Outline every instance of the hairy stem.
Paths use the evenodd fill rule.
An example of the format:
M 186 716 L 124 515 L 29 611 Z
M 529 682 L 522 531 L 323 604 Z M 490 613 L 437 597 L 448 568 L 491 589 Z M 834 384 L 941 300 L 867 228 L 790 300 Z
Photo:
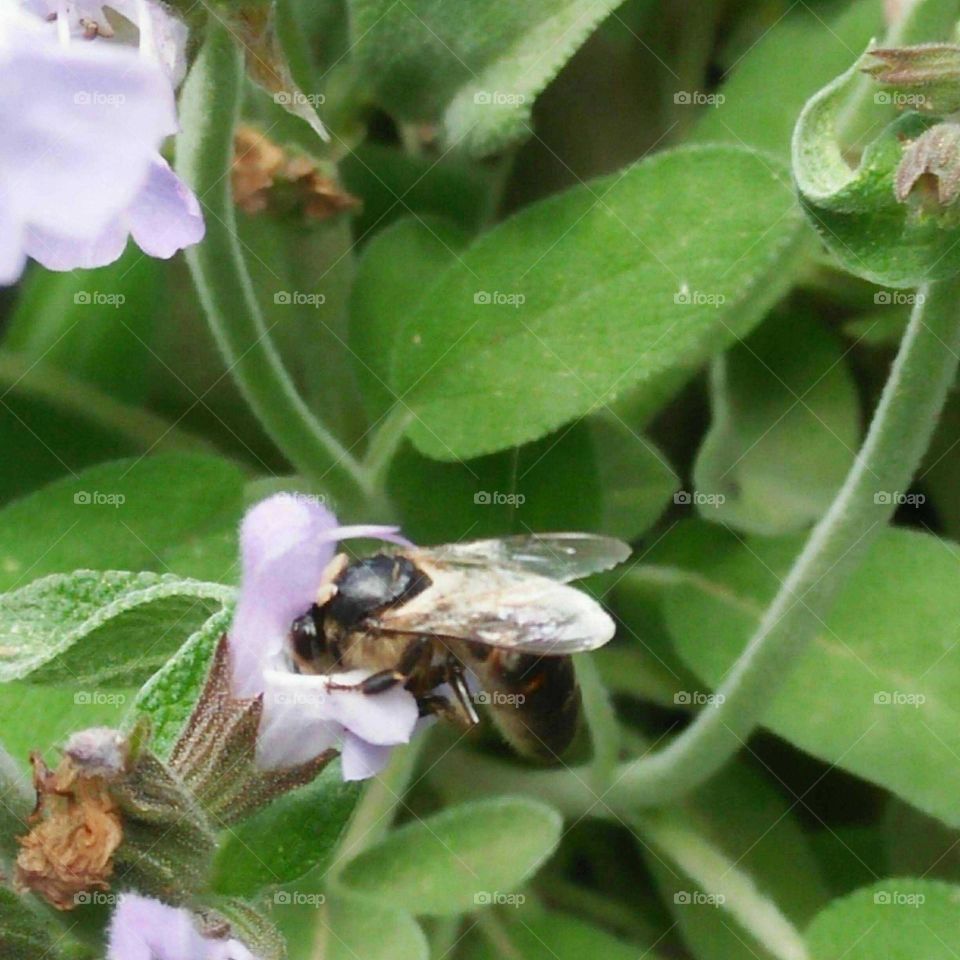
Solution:
M 695 721 L 665 749 L 622 766 L 605 799 L 613 805 L 659 805 L 692 791 L 723 766 L 755 728 L 794 663 L 813 637 L 854 568 L 893 514 L 896 498 L 888 494 L 906 490 L 923 456 L 957 369 L 960 346 L 960 278 L 927 285 L 921 292 L 861 450 L 826 515 L 818 522 L 751 639 L 719 688 L 718 706 L 701 712 Z
M 270 338 L 238 241 L 229 172 L 232 160 L 234 126 L 241 100 L 241 57 L 232 38 L 216 19 L 211 17 L 204 46 L 186 82 L 181 99 L 182 132 L 178 140 L 177 168 L 198 194 L 205 212 L 206 234 L 204 241 L 188 250 L 187 259 L 212 333 L 242 394 L 282 453 L 299 472 L 327 489 L 348 506 L 358 506 L 373 499 L 376 494 L 365 471 L 303 401 Z

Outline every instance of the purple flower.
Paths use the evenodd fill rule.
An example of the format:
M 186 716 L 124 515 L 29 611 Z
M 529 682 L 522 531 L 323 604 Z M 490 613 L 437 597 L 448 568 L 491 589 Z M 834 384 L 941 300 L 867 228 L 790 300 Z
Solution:
M 140 29 L 140 50 L 98 35 L 93 42 L 77 39 L 92 17 L 103 17 L 98 4 L 53 3 L 61 15 L 50 23 L 7 2 L 0 4 L 0 125 L 5 133 L 0 144 L 0 284 L 15 283 L 29 255 L 54 270 L 105 265 L 120 256 L 130 233 L 147 254 L 166 257 L 203 237 L 203 219 L 196 199 L 157 152 L 165 138 L 177 131 L 173 84 L 182 73 L 183 27 L 153 2 L 118 0 L 116 5 L 128 6 Z M 32 9 L 43 12 L 48 0 L 33 0 Z
M 186 909 L 173 907 L 154 899 L 134 894 L 123 894 L 114 910 L 109 927 L 107 960 L 258 960 L 240 940 L 204 937 L 196 927 L 192 914 Z
M 253 507 L 244 519 L 240 534 L 243 574 L 238 604 L 229 635 L 234 691 L 239 698 L 263 695 L 264 708 L 257 743 L 257 761 L 266 770 L 307 762 L 332 746 L 340 748 L 344 780 L 364 779 L 378 773 L 386 763 L 392 746 L 409 741 L 417 723 L 418 709 L 414 696 L 399 686 L 373 697 L 354 690 L 331 689 L 331 684 L 355 684 L 371 674 L 369 670 L 327 675 L 297 674 L 287 646 L 292 621 L 307 612 L 316 599 L 323 573 L 335 556 L 337 541 L 353 537 L 376 538 L 407 545 L 394 526 L 338 526 L 335 515 L 317 502 L 295 494 L 276 494 Z

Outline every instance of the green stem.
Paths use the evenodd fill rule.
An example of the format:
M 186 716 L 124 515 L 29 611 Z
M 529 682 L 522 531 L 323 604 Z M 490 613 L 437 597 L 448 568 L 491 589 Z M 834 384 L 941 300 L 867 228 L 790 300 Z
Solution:
M 373 482 L 382 485 L 388 470 L 404 438 L 406 430 L 414 415 L 411 410 L 401 404 L 396 404 L 373 431 L 363 465 Z
M 352 506 L 356 504 L 358 490 L 368 502 L 377 495 L 366 473 L 303 401 L 271 340 L 239 245 L 229 174 L 232 158 L 233 131 L 242 96 L 241 56 L 232 38 L 214 16 L 210 18 L 203 48 L 185 84 L 181 100 L 182 132 L 178 138 L 177 169 L 198 194 L 204 208 L 207 233 L 203 242 L 187 250 L 188 263 L 213 335 L 241 392 L 277 446 L 296 469 Z
M 772 956 L 781 960 L 807 960 L 808 954 L 801 934 L 775 903 L 760 892 L 752 878 L 737 867 L 736 863 L 704 836 L 688 827 L 681 810 L 635 820 L 635 824 L 644 837 L 680 868 L 699 888 L 695 891 L 686 891 L 692 904 L 695 895 L 706 895 L 712 898 L 717 907 L 726 911 Z
M 724 765 L 756 727 L 787 674 L 813 637 L 852 571 L 893 514 L 895 497 L 876 497 L 877 493 L 905 491 L 920 463 L 956 373 L 960 346 L 960 280 L 955 278 L 923 287 L 861 450 L 826 515 L 817 524 L 746 647 L 718 690 L 724 698 L 716 707 L 699 713 L 696 720 L 665 749 L 622 766 L 606 799 L 614 805 L 661 805 L 698 787 Z

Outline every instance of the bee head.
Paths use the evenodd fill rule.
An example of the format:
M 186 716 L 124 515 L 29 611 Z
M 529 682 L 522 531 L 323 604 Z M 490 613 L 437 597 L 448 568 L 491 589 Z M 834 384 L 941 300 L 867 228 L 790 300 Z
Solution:
M 327 644 L 323 626 L 323 614 L 321 608 L 314 603 L 307 612 L 293 621 L 290 628 L 290 639 L 293 653 L 298 666 L 308 668 L 313 665 L 327 653 Z

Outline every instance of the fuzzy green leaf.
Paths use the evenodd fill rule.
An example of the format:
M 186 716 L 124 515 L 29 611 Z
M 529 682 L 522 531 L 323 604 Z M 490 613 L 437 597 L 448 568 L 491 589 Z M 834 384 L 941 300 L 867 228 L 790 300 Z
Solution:
M 401 827 L 375 846 L 361 853 L 345 867 L 340 879 L 347 890 L 387 902 L 413 914 L 442 915 L 468 911 L 493 902 L 494 894 L 508 894 L 532 875 L 553 851 L 560 840 L 562 822 L 558 813 L 542 803 L 528 799 L 503 797 L 459 805 L 422 820 L 418 819 Z
M 882 880 L 830 904 L 810 925 L 807 936 L 811 960 L 901 960 L 954 960 L 960 929 L 960 886 L 935 881 L 912 878 L 891 878 Z
M 675 369 L 691 370 L 750 329 L 786 286 L 805 230 L 786 177 L 775 161 L 748 150 L 722 146 L 689 148 L 660 154 L 609 178 L 594 181 L 528 207 L 472 244 L 440 275 L 417 310 L 392 313 L 392 371 L 388 384 L 416 414 L 408 433 L 423 453 L 441 460 L 466 459 L 532 440 L 568 421 L 597 410 L 629 388 Z

